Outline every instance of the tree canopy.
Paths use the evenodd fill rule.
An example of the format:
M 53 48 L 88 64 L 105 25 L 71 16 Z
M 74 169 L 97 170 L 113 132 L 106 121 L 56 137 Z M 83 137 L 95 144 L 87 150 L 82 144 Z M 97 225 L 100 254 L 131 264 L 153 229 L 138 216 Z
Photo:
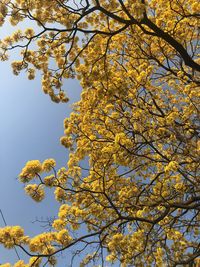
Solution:
M 78 0 L 71 1 L 63 0 L 0 0 L 0 24 L 9 23 L 18 28 L 14 33 L 0 41 L 1 57 L 3 61 L 8 59 L 9 51 L 15 49 L 19 52 L 19 60 L 12 63 L 13 71 L 16 75 L 25 70 L 29 79 L 33 79 L 39 70 L 42 74 L 42 89 L 54 102 L 68 102 L 63 87 L 63 81 L 68 78 L 78 78 L 82 87 L 81 100 L 74 105 L 74 109 L 69 118 L 64 121 L 64 135 L 60 141 L 70 152 L 67 166 L 57 170 L 55 160 L 50 158 L 42 162 L 35 160 L 28 161 L 19 176 L 19 180 L 26 184 L 25 191 L 35 201 L 42 201 L 45 196 L 45 187 L 51 187 L 55 194 L 55 198 L 60 204 L 58 218 L 51 222 L 51 231 L 32 237 L 26 236 L 21 226 L 9 226 L 0 229 L 0 243 L 7 248 L 19 247 L 30 256 L 29 264 L 21 260 L 14 267 L 56 265 L 56 257 L 60 252 L 67 251 L 71 257 L 71 267 L 75 256 L 82 256 L 80 266 L 106 266 L 113 263 L 123 266 L 199 266 L 200 262 L 200 178 L 199 174 L 200 156 L 200 122 L 199 118 L 200 96 L 200 57 L 200 3 L 196 0 Z M 20 31 L 21 21 L 35 23 L 35 27 Z M 1 266 L 11 266 L 7 264 Z

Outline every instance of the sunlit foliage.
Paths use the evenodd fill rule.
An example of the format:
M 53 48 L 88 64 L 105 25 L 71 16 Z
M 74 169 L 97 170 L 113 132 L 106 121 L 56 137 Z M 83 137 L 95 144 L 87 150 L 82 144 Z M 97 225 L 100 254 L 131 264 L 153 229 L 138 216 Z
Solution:
M 82 87 L 81 100 L 75 104 L 73 113 L 64 122 L 64 134 L 60 142 L 71 152 L 67 165 L 57 171 L 55 161 L 51 158 L 42 163 L 37 160 L 28 161 L 19 176 L 21 182 L 26 183 L 25 192 L 36 201 L 41 201 L 45 195 L 44 191 L 47 186 L 54 190 L 55 198 L 60 204 L 58 216 L 51 224 L 52 230 L 31 238 L 26 237 L 18 226 L 3 228 L 0 233 L 0 241 L 6 248 L 11 248 L 15 245 L 23 249 L 31 258 L 27 265 L 22 260 L 13 266 L 40 266 L 40 262 L 56 265 L 56 255 L 63 251 L 81 255 L 82 261 L 79 266 L 92 266 L 120 262 L 122 266 L 181 266 L 189 264 L 199 264 L 200 251 L 199 242 L 200 218 L 200 178 L 199 173 L 200 151 L 200 122 L 199 117 L 200 87 L 200 40 L 200 3 L 196 0 L 137 0 L 133 1 L 113 0 L 74 1 L 58 0 L 2 0 L 0 6 L 0 22 L 2 26 L 8 18 L 11 24 L 17 26 L 17 31 L 0 42 L 2 60 L 7 60 L 10 50 L 20 48 L 21 59 L 12 63 L 14 74 L 18 75 L 22 70 L 26 71 L 29 79 L 34 79 L 38 69 L 42 74 L 42 89 L 54 102 L 68 102 L 63 89 L 63 80 L 75 77 L 79 79 Z M 30 20 L 37 23 L 34 29 L 20 30 L 20 22 Z

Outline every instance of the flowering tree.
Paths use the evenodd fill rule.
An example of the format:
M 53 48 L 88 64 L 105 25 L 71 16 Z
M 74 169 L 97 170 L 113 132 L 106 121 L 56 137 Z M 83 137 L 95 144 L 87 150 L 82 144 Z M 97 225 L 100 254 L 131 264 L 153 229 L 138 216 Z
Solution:
M 71 151 L 67 168 L 56 169 L 56 161 L 49 158 L 42 163 L 37 160 L 28 161 L 19 176 L 19 181 L 26 183 L 25 192 L 36 201 L 41 201 L 45 195 L 45 187 L 51 187 L 55 193 L 55 198 L 60 204 L 58 218 L 52 222 L 52 231 L 42 233 L 32 238 L 25 236 L 22 228 L 18 226 L 8 226 L 0 230 L 0 242 L 7 248 L 19 247 L 31 257 L 28 264 L 21 260 L 13 266 L 33 266 L 56 265 L 56 257 L 60 252 L 73 250 L 71 265 L 75 256 L 79 254 L 83 257 L 80 266 L 91 266 L 119 262 L 124 266 L 198 266 L 200 253 L 199 233 L 200 227 L 200 185 L 199 181 L 200 143 L 199 139 L 200 125 L 199 115 L 200 93 L 200 61 L 199 57 L 200 49 L 200 6 L 197 0 L 137 0 L 133 1 L 113 0 L 70 0 L 0 0 L 0 22 L 3 27 L 4 21 L 9 19 L 11 24 L 17 26 L 20 21 L 34 21 L 37 27 L 23 31 L 19 29 L 0 42 L 2 60 L 7 60 L 9 50 L 20 49 L 21 59 L 12 63 L 13 71 L 17 76 L 22 70 L 27 72 L 29 79 L 34 79 L 36 70 L 42 71 L 42 89 L 55 102 L 67 102 L 68 99 L 62 88 L 63 79 L 78 77 L 82 87 L 81 100 L 75 105 L 73 113 L 64 122 L 65 134 L 61 139 L 61 144 Z M 0 266 L 11 266 L 7 264 Z

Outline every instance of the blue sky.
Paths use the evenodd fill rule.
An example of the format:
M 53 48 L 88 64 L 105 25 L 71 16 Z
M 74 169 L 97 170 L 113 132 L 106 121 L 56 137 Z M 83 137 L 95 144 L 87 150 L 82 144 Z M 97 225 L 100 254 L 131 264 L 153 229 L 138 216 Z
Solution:
M 71 104 L 79 99 L 80 91 L 80 87 L 77 81 L 71 80 L 66 81 L 64 88 L 66 88 L 71 101 L 66 104 L 58 104 L 51 102 L 50 98 L 42 92 L 40 82 L 41 76 L 38 74 L 36 79 L 32 81 L 27 80 L 26 75 L 22 74 L 17 77 L 13 75 L 9 62 L 0 62 L 1 83 L 0 84 L 0 120 L 1 124 L 0 131 L 0 168 L 1 172 L 0 181 L 0 208 L 3 212 L 8 225 L 19 225 L 23 226 L 27 235 L 34 235 L 44 230 L 36 223 L 30 223 L 36 219 L 44 218 L 56 215 L 58 206 L 55 201 L 52 202 L 52 193 L 47 194 L 47 198 L 41 203 L 35 203 L 24 193 L 23 186 L 17 179 L 17 177 L 25 163 L 29 160 L 36 159 L 43 160 L 50 157 L 57 159 L 58 167 L 65 166 L 68 158 L 68 151 L 60 145 L 59 139 L 63 134 L 63 119 L 69 115 L 71 111 Z M 9 251 L 0 247 L 0 263 L 8 262 L 13 263 L 18 259 L 13 249 Z M 3 221 L 0 216 L 0 226 L 4 226 Z M 19 250 L 21 258 L 25 258 Z

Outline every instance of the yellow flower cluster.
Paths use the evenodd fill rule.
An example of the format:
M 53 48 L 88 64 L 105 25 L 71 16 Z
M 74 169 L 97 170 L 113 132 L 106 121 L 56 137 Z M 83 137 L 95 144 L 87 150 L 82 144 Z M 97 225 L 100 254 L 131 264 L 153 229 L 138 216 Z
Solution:
M 52 225 L 53 228 L 59 231 L 60 230 L 64 229 L 66 225 L 66 222 L 65 221 L 60 219 L 56 219 L 56 221 L 55 219 Z
M 40 161 L 38 160 L 30 160 L 32 161 L 28 161 L 25 166 L 22 170 L 20 174 L 19 175 L 20 181 L 26 183 L 24 182 L 28 182 L 38 175 L 42 170 L 42 165 Z
M 9 248 L 9 249 L 14 247 L 14 246 L 18 244 L 18 245 L 27 244 L 29 243 L 29 238 L 28 236 L 24 236 L 24 230 L 19 226 L 7 226 L 3 228 L 0 228 L 0 243 L 4 245 L 4 247 Z
M 67 148 L 73 147 L 72 146 L 73 143 L 71 137 L 68 137 L 64 136 L 60 138 L 60 141 L 63 146 Z
M 29 243 L 30 249 L 33 252 L 52 253 L 56 250 L 55 249 L 51 243 L 53 242 L 55 238 L 55 234 L 54 232 L 50 232 L 48 233 L 44 232 L 44 233 L 38 235 L 34 237 L 30 240 L 30 245 Z
M 42 259 L 37 257 L 31 257 L 28 264 L 25 263 L 24 260 L 20 260 L 13 265 L 13 267 L 31 267 L 29 266 L 39 267 L 41 262 L 42 262 Z M 4 265 L 0 265 L 6 267 L 11 267 L 11 264 L 2 264 Z
M 166 166 L 164 170 L 165 170 L 165 172 L 173 171 L 177 171 L 177 170 L 179 166 L 179 164 L 175 161 L 170 161 L 168 165 Z
M 60 168 L 57 172 L 57 178 L 60 184 L 62 185 L 66 185 L 68 177 L 68 173 L 65 167 Z
M 59 245 L 66 246 L 72 242 L 73 238 L 71 237 L 66 229 L 63 229 L 57 232 L 48 232 L 50 233 L 45 232 L 34 237 L 30 240 L 30 245 L 29 243 L 30 249 L 31 251 L 35 253 L 36 252 L 47 254 L 49 253 L 50 254 L 54 252 L 55 251 L 55 247 L 54 246 L 55 242 L 59 244 Z M 53 256 L 51 260 L 54 261 L 55 259 Z M 32 260 L 33 261 L 34 257 Z
M 52 169 L 52 168 L 56 166 L 56 161 L 53 159 L 46 159 L 42 164 L 42 170 L 46 172 L 50 172 Z
M 49 187 L 51 187 L 55 185 L 56 185 L 56 183 L 55 176 L 53 175 L 48 175 L 50 176 L 46 176 L 44 179 L 44 184 Z
M 40 185 L 34 184 L 30 184 L 26 186 L 25 189 L 26 194 L 28 194 L 34 201 L 39 202 L 43 200 L 45 196 L 44 190 L 42 186 Z
M 71 237 L 66 229 L 64 229 L 60 230 L 56 235 L 56 238 L 57 242 L 63 245 L 63 246 L 67 246 L 68 245 L 72 242 L 73 238 Z
M 64 202 L 62 201 L 66 200 L 66 195 L 67 197 L 65 190 L 59 187 L 56 187 L 55 192 L 54 190 L 55 199 L 59 202 Z

